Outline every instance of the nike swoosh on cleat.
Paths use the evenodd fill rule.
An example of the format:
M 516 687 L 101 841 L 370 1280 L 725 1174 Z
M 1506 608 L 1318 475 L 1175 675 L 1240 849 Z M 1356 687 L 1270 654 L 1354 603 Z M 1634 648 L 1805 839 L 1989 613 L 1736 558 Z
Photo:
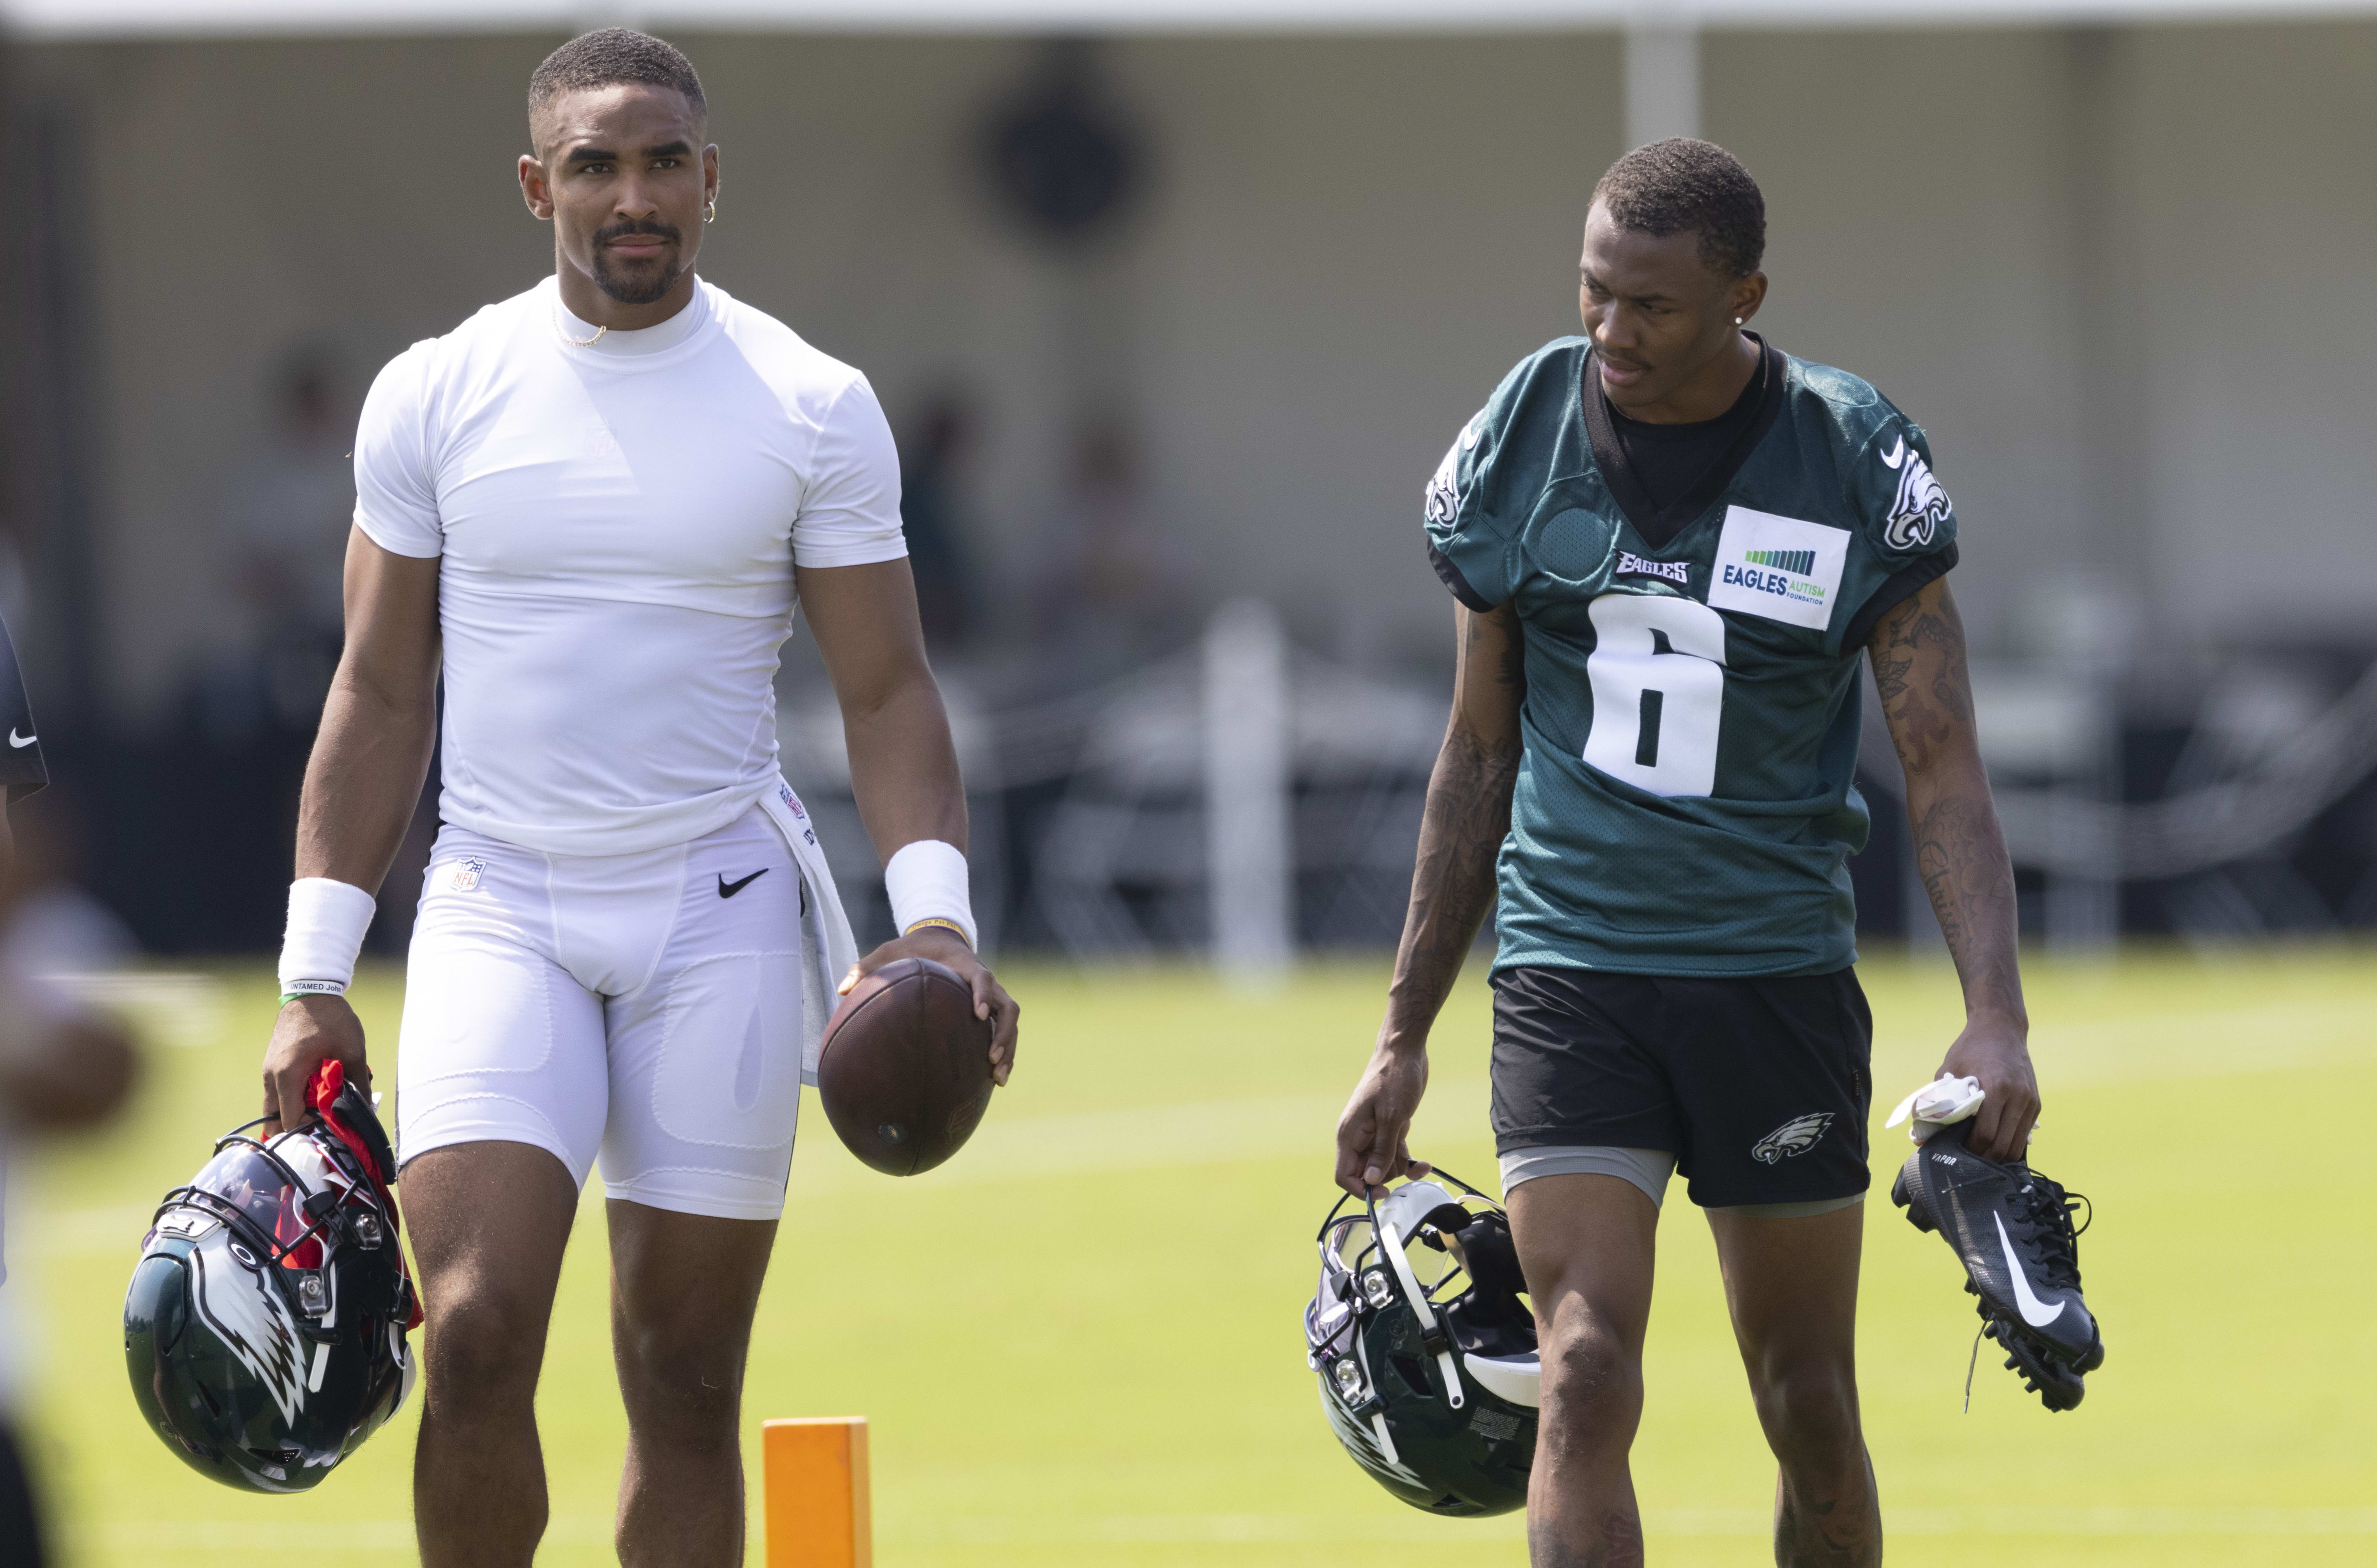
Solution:
M 13 748 L 21 748 L 34 745 L 38 736 L 20 736 L 12 725 L 8 737 L 9 746 Z
M 2025 1323 L 2034 1328 L 2044 1327 L 2060 1318 L 2069 1302 L 2059 1302 L 2051 1309 L 2034 1293 L 2013 1249 L 2001 1215 L 1992 1214 L 1992 1217 L 1998 1228 L 2004 1255 L 2011 1274 L 2018 1309 Z
M 731 898 L 765 873 L 768 868 L 759 869 L 730 884 L 721 874 L 718 879 L 718 892 L 721 898 Z

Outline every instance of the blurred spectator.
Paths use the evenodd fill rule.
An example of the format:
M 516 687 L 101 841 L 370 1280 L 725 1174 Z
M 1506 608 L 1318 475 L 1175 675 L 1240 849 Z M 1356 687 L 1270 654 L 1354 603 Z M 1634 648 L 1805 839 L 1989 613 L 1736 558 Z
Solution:
M 76 803 L 61 791 L 48 790 L 18 805 L 9 824 L 14 843 L 14 868 L 7 898 L 15 917 L 0 933 L 0 971 L 43 976 L 90 973 L 121 967 L 139 955 L 138 942 L 121 918 L 87 890 L 82 814 Z
M 90 1129 L 110 1119 L 128 1097 L 137 1059 L 122 1029 L 87 1010 L 42 978 L 0 963 L 0 1206 L 6 1203 L 7 1166 L 28 1133 L 58 1133 Z M 23 1458 L 20 1410 L 26 1370 L 22 1328 L 8 1302 L 0 1308 L 0 1562 L 36 1568 L 45 1562 L 36 1501 Z M 28 942 L 21 928 L 42 918 L 9 906 L 7 892 L 0 890 L 0 948 L 40 950 L 39 932 Z M 5 1283 L 5 1251 L 0 1251 L 0 1283 Z M 5 1249 L 5 1227 L 0 1227 L 0 1249 Z
M 13 518 L 0 511 L 0 625 L 13 621 L 21 624 L 31 605 L 27 544 L 19 538 Z
M 43 788 L 48 775 L 4 626 L 0 626 L 0 724 L 6 724 L 10 746 L 0 753 L 0 1283 L 5 1283 L 6 1173 L 13 1147 L 28 1131 L 61 1131 L 90 1127 L 114 1114 L 129 1093 L 137 1062 L 130 1044 L 119 1027 L 100 1018 L 24 965 L 50 948 L 39 928 L 46 917 L 19 899 L 28 879 L 21 874 L 8 803 Z M 0 1562 L 36 1568 L 45 1561 L 35 1502 L 17 1434 L 23 1354 L 18 1329 L 0 1303 Z
M 354 501 L 351 452 L 352 426 L 329 356 L 315 349 L 299 349 L 286 359 L 272 390 L 270 429 L 229 486 L 224 504 L 224 530 L 236 595 L 248 614 L 248 646 L 255 664 L 251 689 L 268 707 L 267 722 L 312 730 L 342 640 L 342 568 Z
M 0 896 L 4 896 L 12 855 L 12 839 L 7 820 L 7 806 L 45 788 L 49 779 L 45 754 L 5 618 L 0 620 L 0 725 L 6 729 L 6 747 L 0 747 Z
M 42 913 L 18 905 L 14 896 L 17 878 L 0 875 L 0 1170 L 12 1142 L 25 1131 L 79 1130 L 103 1121 L 120 1107 L 131 1085 L 135 1061 L 130 1045 L 118 1026 L 93 1013 L 46 976 L 19 966 L 20 955 L 37 960 L 54 947 L 41 929 Z M 5 1397 L 7 1377 L 0 1374 L 0 1397 Z M 0 1252 L 0 1278 L 5 1278 L 5 1252 Z M 0 1562 L 18 1562 L 0 1549 Z M 0 1243 L 5 1243 L 5 1224 L 0 1224 Z
M 953 389 L 936 395 L 902 446 L 902 514 L 925 634 L 933 651 L 962 650 L 982 626 L 979 605 L 986 586 L 976 577 L 965 539 L 970 528 L 965 485 L 977 427 L 971 401 Z
M 1189 631 L 1188 563 L 1145 515 L 1138 451 L 1126 425 L 1104 419 L 1083 428 L 1076 446 L 1070 491 L 1036 556 L 1034 644 L 1045 663 L 1069 681 L 1117 675 L 1180 641 Z
M 286 908 L 286 858 L 256 853 L 256 845 L 284 843 L 293 831 L 304 768 L 342 642 L 342 568 L 354 499 L 352 473 L 352 414 L 328 353 L 302 345 L 288 353 L 268 385 L 265 431 L 221 491 L 218 531 L 226 587 L 243 619 L 238 637 L 191 669 L 171 725 L 151 736 L 152 755 L 174 770 L 175 789 L 133 796 L 124 788 L 129 767 L 101 782 L 102 884 L 154 950 L 234 952 L 259 950 L 275 940 Z

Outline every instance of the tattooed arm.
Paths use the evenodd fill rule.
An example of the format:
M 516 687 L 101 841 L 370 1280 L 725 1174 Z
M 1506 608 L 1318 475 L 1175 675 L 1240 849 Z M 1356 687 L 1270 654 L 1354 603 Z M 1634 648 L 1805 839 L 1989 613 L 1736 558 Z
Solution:
M 1399 1174 L 1416 1173 L 1404 1141 L 1427 1079 L 1427 1037 L 1492 905 L 1497 856 L 1507 832 L 1522 750 L 1520 711 L 1524 686 L 1521 634 L 1515 611 L 1508 604 L 1485 614 L 1457 609 L 1457 667 L 1452 713 L 1427 789 L 1409 904 L 1385 1015 L 1373 1054 L 1337 1127 L 1337 1183 L 1357 1196 Z
M 1936 580 L 1883 616 L 1868 648 L 1893 741 L 1904 769 L 1917 865 L 1961 978 L 1968 1023 L 1946 1054 L 1941 1072 L 1977 1077 L 1987 1094 L 1970 1139 L 1974 1151 L 1998 1161 L 2022 1157 L 2040 1103 L 2026 1044 L 2028 1024 L 2018 970 L 2013 875 L 1978 749 L 1961 621 L 1944 580 Z

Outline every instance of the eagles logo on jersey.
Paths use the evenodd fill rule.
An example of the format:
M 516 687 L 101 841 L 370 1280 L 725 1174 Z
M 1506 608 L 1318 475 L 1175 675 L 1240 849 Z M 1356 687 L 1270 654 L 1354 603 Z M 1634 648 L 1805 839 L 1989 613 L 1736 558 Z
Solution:
M 1777 1165 L 1782 1159 L 1802 1154 L 1814 1147 L 1823 1136 L 1834 1119 L 1834 1112 L 1825 1111 L 1809 1114 L 1791 1120 L 1766 1135 L 1751 1149 L 1752 1157 L 1768 1166 Z
M 1458 514 L 1461 491 L 1459 471 L 1462 455 L 1475 449 L 1481 437 L 1484 420 L 1482 413 L 1468 422 L 1447 451 L 1425 493 L 1424 514 L 1428 522 L 1440 526 L 1450 526 Z
M 1902 436 L 1889 452 L 1880 454 L 1881 462 L 1899 474 L 1896 495 L 1884 526 L 1885 542 L 1893 549 L 1912 549 L 1929 545 L 1953 509 L 1948 496 L 1921 456 L 1907 447 Z

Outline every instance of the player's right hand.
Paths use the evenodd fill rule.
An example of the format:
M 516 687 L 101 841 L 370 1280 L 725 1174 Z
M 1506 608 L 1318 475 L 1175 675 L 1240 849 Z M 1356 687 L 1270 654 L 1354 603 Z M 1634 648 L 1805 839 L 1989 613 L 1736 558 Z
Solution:
M 1336 1184 L 1356 1197 L 1370 1197 L 1396 1176 L 1414 1177 L 1427 1174 L 1428 1167 L 1409 1157 L 1406 1136 L 1428 1079 L 1428 1062 L 1424 1046 L 1391 1046 L 1382 1040 L 1374 1052 L 1337 1126 Z
M 343 1062 L 348 1081 L 368 1095 L 371 1080 L 362 1023 L 344 996 L 302 996 L 281 1006 L 262 1066 L 264 1135 L 266 1139 L 312 1119 L 305 1099 L 305 1088 L 320 1060 L 334 1059 Z

